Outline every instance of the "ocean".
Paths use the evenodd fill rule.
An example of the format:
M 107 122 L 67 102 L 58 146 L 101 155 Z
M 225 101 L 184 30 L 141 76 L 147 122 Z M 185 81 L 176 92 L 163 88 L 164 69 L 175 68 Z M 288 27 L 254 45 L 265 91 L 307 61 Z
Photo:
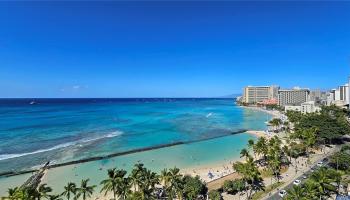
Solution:
M 234 99 L 211 99 L 195 98 L 191 99 L 165 98 L 135 98 L 131 99 L 0 99 L 0 172 L 17 171 L 35 168 L 49 161 L 53 163 L 59 163 L 132 150 L 166 144 L 204 139 L 227 135 L 228 136 L 210 140 L 144 152 L 88 163 L 81 165 L 85 174 L 93 166 L 97 171 L 100 166 L 111 165 L 129 168 L 136 162 L 142 161 L 159 170 L 164 167 L 192 167 L 196 165 L 207 164 L 237 157 L 240 149 L 244 147 L 249 139 L 255 137 L 246 133 L 234 135 L 229 134 L 241 129 L 254 130 L 266 130 L 265 122 L 272 117 L 266 113 L 240 107 L 235 105 Z

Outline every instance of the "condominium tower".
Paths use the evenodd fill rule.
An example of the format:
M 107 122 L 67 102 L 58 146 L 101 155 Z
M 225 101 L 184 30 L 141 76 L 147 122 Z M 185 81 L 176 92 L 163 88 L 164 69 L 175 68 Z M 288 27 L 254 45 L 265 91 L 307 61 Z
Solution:
M 251 103 L 251 104 L 263 102 L 264 100 L 277 99 L 277 96 L 279 87 L 277 86 L 248 86 L 244 88 L 243 95 L 243 102 L 247 103 Z

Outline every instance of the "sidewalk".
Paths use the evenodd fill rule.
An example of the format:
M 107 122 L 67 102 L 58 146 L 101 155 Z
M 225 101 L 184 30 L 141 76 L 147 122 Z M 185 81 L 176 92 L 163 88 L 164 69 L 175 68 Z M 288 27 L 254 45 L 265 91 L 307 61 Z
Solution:
M 332 147 L 334 148 L 326 148 L 325 151 L 326 153 L 321 152 L 317 152 L 317 153 L 310 156 L 310 163 L 312 164 L 307 164 L 307 158 L 301 157 L 297 159 L 292 159 L 291 165 L 290 166 L 286 172 L 281 175 L 282 179 L 280 179 L 280 182 L 284 182 L 284 184 L 279 188 L 277 189 L 281 189 L 287 186 L 293 182 L 296 178 L 300 176 L 305 172 L 311 169 L 312 166 L 335 151 L 336 151 L 337 147 Z M 230 195 L 225 193 L 223 193 L 223 199 L 226 200 L 246 200 L 246 195 L 239 196 L 238 194 L 234 195 Z M 264 182 L 266 187 L 270 185 L 271 185 L 271 179 L 270 177 L 268 178 L 264 178 Z M 270 196 L 274 195 L 274 194 L 279 190 L 275 189 L 268 196 L 268 194 L 261 199 L 266 199 Z M 274 178 L 272 184 L 277 182 Z M 298 171 L 296 173 L 296 163 Z

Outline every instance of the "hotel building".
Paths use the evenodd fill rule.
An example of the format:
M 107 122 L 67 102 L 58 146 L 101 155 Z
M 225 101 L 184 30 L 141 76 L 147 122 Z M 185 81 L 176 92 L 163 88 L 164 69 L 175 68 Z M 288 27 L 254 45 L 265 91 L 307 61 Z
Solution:
M 310 90 L 308 89 L 295 88 L 293 89 L 289 89 L 279 90 L 278 93 L 278 104 L 281 106 L 291 105 L 296 106 L 301 106 L 301 104 L 306 102 L 310 100 L 309 99 Z
M 248 86 L 244 88 L 243 93 L 243 102 L 246 103 L 252 104 L 264 102 L 264 101 L 273 99 L 277 99 L 278 92 L 279 88 L 278 86 Z

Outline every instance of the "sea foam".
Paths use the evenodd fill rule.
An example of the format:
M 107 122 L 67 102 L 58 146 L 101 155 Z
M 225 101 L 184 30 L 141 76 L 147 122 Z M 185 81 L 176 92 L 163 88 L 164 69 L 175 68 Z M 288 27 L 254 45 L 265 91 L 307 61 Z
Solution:
M 1 154 L 0 157 L 0 161 L 3 160 L 25 156 L 35 154 L 46 152 L 58 149 L 65 148 L 71 146 L 77 145 L 81 145 L 84 143 L 92 142 L 98 140 L 105 138 L 110 138 L 119 136 L 123 134 L 123 132 L 119 131 L 116 131 L 103 135 L 95 137 L 87 138 L 75 141 L 65 143 L 54 146 L 49 148 L 36 150 L 36 151 L 24 153 L 14 154 Z

